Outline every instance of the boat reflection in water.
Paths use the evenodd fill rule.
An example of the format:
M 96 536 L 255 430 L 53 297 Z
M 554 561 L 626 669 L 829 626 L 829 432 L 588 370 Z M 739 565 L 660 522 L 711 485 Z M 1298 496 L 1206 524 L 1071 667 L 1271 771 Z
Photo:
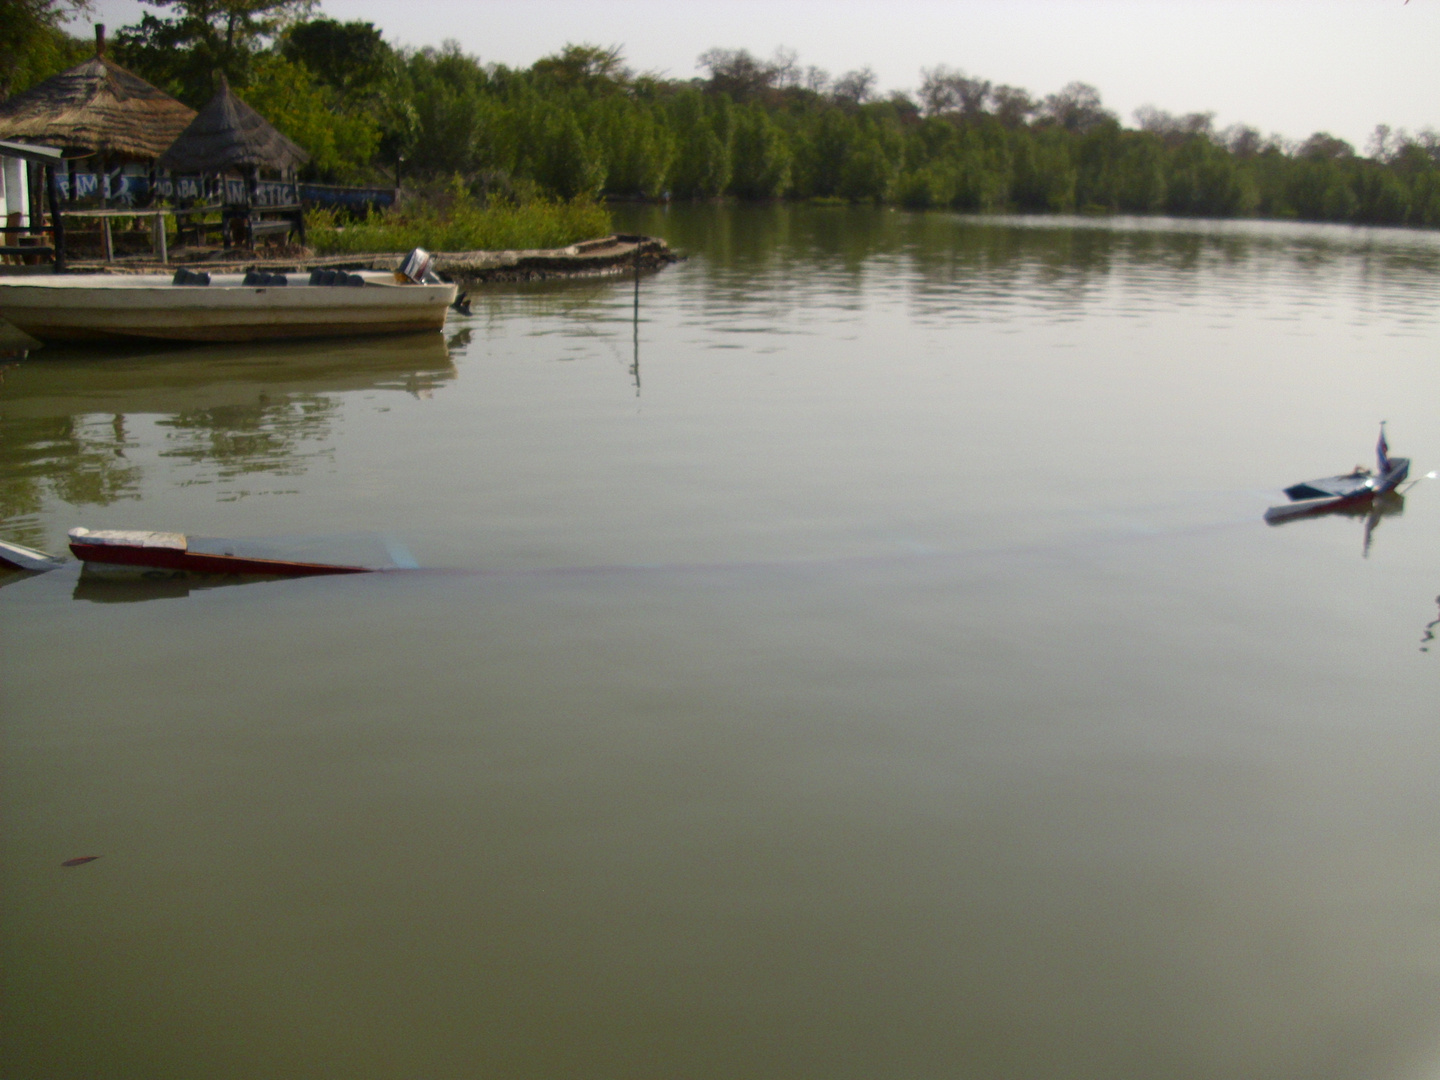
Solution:
M 125 349 L 48 348 L 6 369 L 0 391 L 10 416 L 15 406 L 46 415 L 81 412 L 134 413 L 173 413 L 286 395 L 389 389 L 418 393 L 455 377 L 446 338 L 437 332 L 384 337 L 267 344 L 225 344 L 178 348 L 148 346 Z
M 1374 533 L 1383 518 L 1402 516 L 1405 506 L 1405 496 L 1398 491 L 1392 490 L 1373 497 L 1367 502 L 1344 504 L 1287 518 L 1270 519 L 1267 523 L 1273 526 L 1289 525 L 1297 521 L 1310 521 L 1320 518 L 1346 517 L 1364 520 L 1362 547 L 1362 555 L 1368 556 L 1372 543 Z
M 342 393 L 397 390 L 423 400 L 456 376 L 450 350 L 440 332 L 379 338 L 135 350 L 49 349 L 0 369 L 0 475 L 7 478 L 0 500 L 0 513 L 12 522 L 34 514 L 51 497 L 78 506 L 103 506 L 138 497 L 148 457 L 157 455 L 166 463 L 162 474 L 175 483 L 229 481 L 246 474 L 300 475 L 331 439 Z
M 28 581 L 36 576 L 35 572 L 13 569 L 0 565 L 0 589 Z
M 273 577 L 216 574 L 200 575 L 158 570 L 123 578 L 95 573 L 87 568 L 81 571 L 72 594 L 73 599 L 101 603 L 128 603 L 167 599 L 180 599 L 188 597 L 192 591 L 202 591 L 216 588 L 279 580 Z

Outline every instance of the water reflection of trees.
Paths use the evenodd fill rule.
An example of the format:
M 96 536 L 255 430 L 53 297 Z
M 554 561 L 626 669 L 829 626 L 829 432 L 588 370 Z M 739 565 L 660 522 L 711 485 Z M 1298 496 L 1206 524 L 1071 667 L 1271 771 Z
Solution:
M 253 346 L 226 346 L 119 354 L 50 350 L 6 369 L 0 388 L 0 513 L 7 537 L 38 547 L 44 539 L 35 519 L 50 498 L 78 506 L 104 506 L 139 496 L 147 453 L 165 461 L 205 469 L 202 476 L 187 468 L 173 474 L 176 483 L 212 482 L 250 474 L 293 476 L 304 473 L 314 459 L 332 454 L 331 435 L 347 391 L 397 390 L 425 398 L 455 374 L 445 340 L 439 333 L 395 338 Z
M 308 395 L 274 401 L 263 397 L 254 404 L 221 406 L 175 414 L 158 420 L 156 425 L 165 431 L 166 444 L 159 457 L 194 465 L 211 464 L 214 477 L 222 480 L 248 474 L 264 473 L 279 476 L 303 475 L 311 459 L 328 456 L 330 451 L 322 445 L 330 434 L 332 423 L 340 408 L 340 400 L 324 396 Z
M 136 498 L 141 469 L 125 456 L 135 446 L 127 434 L 123 416 L 81 416 L 0 418 L 0 467 L 5 479 L 0 485 L 0 519 L 6 523 L 6 537 L 29 546 L 42 547 L 45 537 L 35 521 L 48 495 L 74 505 L 108 505 L 125 498 Z
M 804 293 L 807 276 L 833 295 L 859 291 L 877 274 L 899 269 L 916 297 L 953 299 L 956 289 L 980 290 L 979 296 L 999 296 L 1027 284 L 1048 302 L 1076 302 L 1113 282 L 1146 289 L 1164 275 L 1218 272 L 1242 284 L 1263 275 L 1272 298 L 1278 281 L 1292 297 L 1314 289 L 1320 276 L 1354 274 L 1358 255 L 1366 282 L 1385 283 L 1387 294 L 1404 303 L 1417 301 L 1440 270 L 1440 249 L 1431 236 L 1397 231 L 1264 222 L 1060 217 L 968 216 L 942 212 L 909 212 L 877 207 L 772 205 L 646 207 L 620 211 L 626 227 L 664 236 L 676 247 L 705 253 L 697 285 L 712 299 L 770 304 L 780 294 Z

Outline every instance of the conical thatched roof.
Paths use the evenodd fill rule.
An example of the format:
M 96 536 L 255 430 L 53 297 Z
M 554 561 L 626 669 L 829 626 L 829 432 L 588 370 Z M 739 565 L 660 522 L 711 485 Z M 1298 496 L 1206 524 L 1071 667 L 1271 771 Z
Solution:
M 98 55 L 0 103 L 0 138 L 24 139 L 122 157 L 150 160 L 160 156 L 196 115 L 192 109 L 102 55 Z
M 225 77 L 220 75 L 220 89 L 161 157 L 159 164 L 173 171 L 214 173 L 251 166 L 280 170 L 293 168 L 308 161 L 310 156 L 231 92 Z

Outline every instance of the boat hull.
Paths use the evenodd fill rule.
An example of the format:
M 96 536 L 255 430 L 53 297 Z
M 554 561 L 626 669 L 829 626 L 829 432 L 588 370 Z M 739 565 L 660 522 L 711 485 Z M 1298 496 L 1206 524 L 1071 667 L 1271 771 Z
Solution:
M 247 286 L 235 281 L 202 286 L 173 285 L 169 277 L 153 275 L 81 275 L 0 281 L 0 317 L 40 341 L 63 342 L 157 340 L 211 342 L 268 340 L 411 333 L 441 329 L 457 289 L 453 284 L 397 284 L 392 275 L 371 274 L 363 287 L 307 285 Z
M 316 564 L 198 553 L 165 549 L 119 547 L 114 545 L 87 544 L 73 541 L 69 545 L 73 555 L 89 564 L 202 574 L 259 575 L 285 577 L 296 577 L 364 573 L 373 571 L 368 567 Z
M 244 551 L 242 542 L 194 538 L 177 533 L 123 530 L 93 531 L 77 527 L 69 532 L 69 544 L 72 554 L 90 567 L 112 570 L 117 568 L 178 573 L 298 577 L 372 572 L 375 567 L 335 563 L 320 563 L 275 557 L 271 554 Z
M 49 571 L 62 565 L 62 561 L 43 552 L 6 541 L 0 541 L 0 572 L 20 571 L 33 573 Z
M 1407 457 L 1391 459 L 1391 467 L 1373 485 L 1347 494 L 1298 500 L 1288 504 L 1269 508 L 1264 515 L 1266 521 L 1273 524 L 1304 517 L 1319 516 L 1338 511 L 1349 511 L 1367 505 L 1395 490 L 1408 476 L 1410 461 Z M 1317 481 L 1301 485 L 1294 485 L 1294 489 L 1311 488 Z

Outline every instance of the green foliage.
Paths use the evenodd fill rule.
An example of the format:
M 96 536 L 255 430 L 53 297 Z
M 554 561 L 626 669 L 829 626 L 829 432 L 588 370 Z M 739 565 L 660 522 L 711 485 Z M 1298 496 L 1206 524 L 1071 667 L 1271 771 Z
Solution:
M 677 95 L 672 101 L 668 118 L 670 125 L 677 133 L 678 153 L 672 176 L 672 189 L 681 198 L 702 198 L 719 196 L 729 187 L 732 171 L 729 113 L 731 107 L 728 97 L 708 98 L 691 87 Z
M 474 172 L 483 132 L 493 151 L 495 140 L 488 130 L 501 120 L 509 121 L 508 112 L 493 94 L 491 76 L 474 58 L 464 55 L 452 41 L 440 50 L 426 49 L 412 55 L 404 68 L 416 114 L 415 146 L 411 156 L 411 168 L 424 176 Z
M 736 109 L 733 140 L 731 192 L 739 197 L 755 199 L 772 198 L 782 195 L 789 189 L 791 181 L 792 155 L 780 126 L 756 103 Z
M 82 61 L 92 54 L 93 47 L 89 42 L 73 38 L 61 30 L 61 22 L 90 9 L 88 0 L 0 0 L 0 101 Z
M 944 162 L 933 162 L 902 174 L 897 181 L 894 194 L 897 203 L 911 209 L 946 208 L 955 201 L 958 185 L 955 168 Z
M 346 223 L 332 210 L 311 210 L 306 217 L 308 238 L 318 253 L 366 253 L 400 251 L 419 246 L 436 251 L 502 250 L 556 248 L 611 233 L 610 212 L 590 198 L 563 202 L 539 199 L 523 205 L 499 200 L 483 206 L 468 196 L 463 183 L 455 181 L 446 196 L 431 200 L 415 200 L 382 213 L 375 212 L 359 223 Z
M 534 178 L 566 201 L 580 196 L 593 197 L 598 195 L 605 182 L 606 167 L 595 141 L 586 134 L 577 116 L 569 110 L 558 110 L 547 115 L 532 149 Z
M 1347 172 L 1332 161 L 1309 159 L 1298 163 L 1290 170 L 1285 189 L 1285 201 L 1299 217 L 1312 220 L 1333 221 L 1350 221 L 1360 201 L 1348 182 Z
M 630 74 L 624 67 L 622 49 L 618 46 L 603 48 L 598 46 L 567 44 L 560 54 L 543 58 L 532 67 L 532 73 L 540 80 L 548 80 L 558 87 L 566 89 L 580 88 L 592 94 L 618 90 Z
M 669 176 L 677 153 L 677 137 L 648 102 L 631 102 L 618 97 L 610 97 L 600 104 L 595 113 L 593 123 L 599 152 L 607 163 L 606 189 L 613 194 L 625 196 L 657 197 L 668 189 Z
M 223 68 L 244 97 L 314 155 L 311 176 L 347 180 L 462 178 L 467 192 L 498 207 L 583 206 L 602 196 L 829 200 L 969 211 L 1167 213 L 1194 216 L 1265 216 L 1440 227 L 1440 135 L 1379 132 L 1373 158 L 1362 158 L 1343 140 L 1321 132 L 1288 151 L 1244 127 L 1216 134 L 1210 112 L 1175 117 L 1148 106 L 1136 113 L 1138 128 L 1125 128 L 1089 84 L 1075 82 L 1043 98 L 946 67 L 925 70 L 916 101 L 901 92 L 876 101 L 874 75 L 866 68 L 832 79 L 781 49 L 768 61 L 741 50 L 712 49 L 699 57 L 709 79 L 673 80 L 629 71 L 619 46 L 569 44 L 524 70 L 483 63 L 454 44 L 418 50 L 395 49 L 367 22 L 303 21 L 315 0 L 144 0 L 159 12 L 120 32 L 122 61 L 197 105 L 210 96 L 212 71 Z M 0 0 L 30 12 L 51 35 L 65 0 Z M 41 34 L 14 71 L 49 71 L 58 61 Z M 411 210 L 403 229 L 417 228 L 424 214 Z M 402 228 L 388 218 L 364 227 Z M 19 32 L 0 22 L 0 35 Z
M 1081 207 L 1126 213 L 1153 213 L 1164 209 L 1167 192 L 1165 148 L 1161 140 L 1146 132 L 1125 131 L 1114 125 L 1105 125 L 1082 137 L 1078 142 L 1076 154 L 1078 169 L 1076 200 Z
M 372 23 L 357 21 L 343 23 L 324 18 L 296 24 L 284 37 L 279 51 L 286 59 L 307 69 L 316 80 L 344 95 L 370 97 L 383 92 L 392 78 L 395 54 Z
M 905 169 L 893 189 L 894 200 L 912 208 L 947 207 L 969 211 L 1003 210 L 1007 202 L 1011 180 L 1012 163 L 1004 127 L 993 121 L 962 120 L 954 111 L 925 119 L 909 133 L 905 146 Z M 930 89 L 932 98 L 939 98 L 944 86 Z
M 843 172 L 853 144 L 858 138 L 858 121 L 856 116 L 837 108 L 828 108 L 804 117 L 797 140 L 797 188 L 799 193 L 810 198 L 839 197 Z
M 1168 192 L 1165 206 L 1170 213 L 1189 216 L 1223 217 L 1242 216 L 1251 212 L 1259 201 L 1252 185 L 1242 173 L 1234 157 L 1204 136 L 1195 136 L 1186 140 L 1173 155 L 1166 183 Z
M 285 134 L 311 154 L 310 169 L 323 179 L 351 179 L 356 171 L 354 163 L 368 162 L 376 153 L 380 137 L 379 127 L 369 115 L 344 109 L 338 91 L 322 85 L 303 67 L 288 60 L 282 55 L 268 53 L 255 58 L 250 85 L 243 93 L 243 99 Z
M 1021 129 L 1013 137 L 1014 157 L 1012 199 L 1019 208 L 1034 212 L 1064 212 L 1074 209 L 1078 171 L 1071 158 L 1071 140 L 1062 129 L 1044 128 L 1033 133 Z
M 853 141 L 841 169 L 838 194 L 853 202 L 882 202 L 887 200 L 898 177 L 898 170 L 884 138 L 872 131 L 864 131 Z
M 1407 223 L 1440 228 L 1440 173 L 1433 172 L 1413 183 L 1412 189 L 1413 195 L 1411 215 Z
M 117 54 L 122 63 L 155 84 L 169 91 L 193 107 L 199 108 L 215 93 L 215 72 L 223 72 L 233 87 L 240 90 L 249 85 L 255 56 L 291 23 L 314 8 L 316 0 L 143 0 L 149 5 L 169 12 L 164 17 L 146 13 L 139 24 L 122 28 L 116 36 Z
M 1393 172 L 1371 162 L 1363 162 L 1355 175 L 1354 188 L 1357 201 L 1353 220 L 1367 224 L 1387 224 L 1406 223 L 1410 218 L 1414 195 L 1402 178 Z
M 1121 132 L 1118 137 L 1112 166 L 1108 172 L 1109 197 L 1102 203 L 1115 211 L 1144 214 L 1156 212 L 1164 207 L 1167 194 L 1164 147 L 1159 141 L 1138 132 Z

